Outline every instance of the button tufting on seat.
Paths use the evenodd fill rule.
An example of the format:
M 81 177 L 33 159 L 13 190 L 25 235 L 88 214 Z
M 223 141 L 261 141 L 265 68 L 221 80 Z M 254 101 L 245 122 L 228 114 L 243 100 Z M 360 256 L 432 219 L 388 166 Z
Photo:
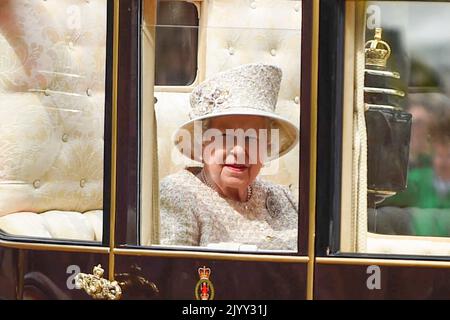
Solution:
M 297 104 L 301 103 L 300 102 L 300 100 L 299 96 L 297 96 L 294 98 L 294 102 Z
M 276 56 L 277 53 L 275 49 L 271 49 L 270 52 L 270 53 L 272 56 Z
M 9 180 L 1 182 L 2 190 L 0 194 L 0 228 L 12 235 L 30 237 L 101 241 L 103 203 L 101 186 L 103 179 L 103 166 L 104 144 L 103 140 L 104 94 L 105 50 L 107 35 L 107 0 L 35 0 L 13 0 L 10 8 L 0 14 L 7 23 L 0 29 L 1 59 L 15 63 L 13 82 L 27 85 L 20 88 L 0 81 L 1 102 L 0 131 L 9 132 L 0 138 L 2 144 L 15 146 L 13 151 L 2 155 L 5 161 L 16 165 L 2 167 L 2 174 Z M 16 53 L 17 48 L 32 55 L 31 62 Z M 88 112 L 83 112 L 87 103 L 89 108 Z M 89 211 L 96 214 L 86 216 Z M 250 1 L 245 3 L 247 9 Z
M 235 51 L 233 47 L 229 47 L 228 51 L 230 55 L 234 55 Z
M 33 185 L 35 189 L 39 189 L 41 186 L 41 181 L 39 180 L 35 180 L 33 183 Z
M 256 6 L 256 1 L 252 1 L 250 5 L 250 6 L 252 9 L 256 9 L 257 5 Z
M 294 7 L 294 10 L 297 12 L 301 11 L 300 10 L 300 4 L 296 4 Z

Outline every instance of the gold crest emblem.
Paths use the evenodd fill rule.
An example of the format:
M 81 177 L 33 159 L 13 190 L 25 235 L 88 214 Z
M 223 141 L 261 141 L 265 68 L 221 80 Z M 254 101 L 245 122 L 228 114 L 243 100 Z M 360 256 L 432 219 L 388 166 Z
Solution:
M 210 282 L 211 269 L 206 267 L 207 266 L 204 266 L 200 268 L 199 267 L 198 272 L 200 279 L 197 283 L 196 287 L 195 288 L 195 296 L 197 300 L 214 300 L 215 290 L 214 292 L 214 287 L 211 281 Z

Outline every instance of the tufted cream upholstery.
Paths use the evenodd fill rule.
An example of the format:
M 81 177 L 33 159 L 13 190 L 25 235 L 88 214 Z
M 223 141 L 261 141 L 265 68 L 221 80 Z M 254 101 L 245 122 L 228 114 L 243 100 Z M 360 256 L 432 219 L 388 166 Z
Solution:
M 282 68 L 284 74 L 277 107 L 278 112 L 298 125 L 300 113 L 300 95 L 301 19 L 301 1 L 275 0 L 207 0 L 201 4 L 204 25 L 201 29 L 205 32 L 204 47 L 201 46 L 199 58 L 204 60 L 204 70 L 200 70 L 199 74 L 211 75 L 243 64 L 259 62 L 273 64 Z M 160 170 L 160 178 L 177 171 L 192 162 L 177 155 L 177 151 L 172 146 L 171 137 L 178 126 L 188 120 L 189 93 L 185 93 L 181 92 L 159 92 L 155 94 L 158 99 L 156 106 L 158 129 L 158 142 Z M 266 168 L 261 175 L 268 174 L 265 178 L 285 185 L 291 185 L 295 195 L 298 187 L 299 148 L 297 147 L 287 155 L 280 159 L 278 170 L 273 172 L 272 167 Z
M 0 229 L 11 234 L 28 236 L 101 241 L 102 236 L 103 147 L 106 28 L 106 0 L 0 0 Z

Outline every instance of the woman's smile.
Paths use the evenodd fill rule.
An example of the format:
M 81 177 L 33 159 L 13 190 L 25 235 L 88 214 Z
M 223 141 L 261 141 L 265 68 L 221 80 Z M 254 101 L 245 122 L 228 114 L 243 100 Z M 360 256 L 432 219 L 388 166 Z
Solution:
M 246 165 L 234 164 L 224 164 L 223 167 L 233 172 L 240 173 L 242 173 L 246 171 L 246 170 L 250 167 Z

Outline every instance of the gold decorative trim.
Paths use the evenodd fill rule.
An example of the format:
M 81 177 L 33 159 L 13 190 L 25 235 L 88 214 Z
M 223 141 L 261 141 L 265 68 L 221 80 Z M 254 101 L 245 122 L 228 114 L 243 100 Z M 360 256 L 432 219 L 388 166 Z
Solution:
M 119 40 L 120 26 L 119 22 L 120 6 L 119 0 L 114 0 L 114 20 L 113 43 L 113 70 L 112 99 L 111 134 L 112 138 L 111 145 L 111 169 L 110 210 L 110 218 L 109 259 L 109 263 L 108 267 L 109 273 L 109 280 L 114 281 L 115 266 L 114 251 L 115 244 L 116 204 L 116 196 L 117 160 L 117 119 L 118 97 L 118 79 L 119 57 Z
M 364 87 L 364 92 L 369 93 L 379 93 L 391 95 L 395 95 L 400 97 L 404 97 L 405 95 L 406 94 L 402 91 L 394 89 L 379 88 L 371 87 Z
M 378 108 L 392 110 L 399 110 L 399 111 L 403 110 L 402 108 L 389 105 L 385 105 L 371 104 L 365 103 L 366 107 L 365 110 L 367 111 L 371 109 L 372 108 Z
M 369 265 L 386 266 L 403 267 L 444 268 L 450 268 L 450 261 L 435 261 L 413 260 L 402 260 L 386 259 L 364 258 L 335 257 L 316 257 L 316 265 Z
M 376 190 L 368 189 L 368 193 L 375 194 L 383 195 L 392 196 L 396 194 L 397 193 L 393 191 L 383 190 Z
M 0 240 L 0 247 L 4 248 L 19 249 L 28 250 L 51 251 L 65 252 L 88 253 L 95 253 L 108 254 L 110 251 L 110 249 L 106 247 L 94 247 L 78 245 L 59 245 L 61 244 L 56 245 L 45 243 L 27 243 L 10 241 Z
M 198 272 L 200 278 L 195 287 L 195 294 L 196 300 L 214 300 L 215 294 L 214 286 L 211 280 L 210 279 L 211 269 L 206 267 L 206 266 L 201 267 L 203 268 L 198 268 Z
M 93 268 L 93 274 L 78 273 L 75 278 L 75 284 L 77 289 L 82 289 L 91 297 L 96 300 L 120 300 L 122 293 L 122 289 L 119 284 L 115 281 L 109 281 L 103 278 L 104 270 L 101 265 L 98 265 Z
M 291 263 L 296 263 L 305 264 L 309 262 L 309 258 L 306 256 L 282 256 L 274 255 L 252 254 L 219 253 L 201 252 L 195 251 L 197 252 L 176 251 L 162 250 L 136 249 L 114 249 L 114 254 L 120 256 L 145 256 L 165 258 L 188 258 L 199 259 L 222 260 L 237 261 L 268 262 Z
M 374 39 L 367 41 L 365 45 L 366 65 L 377 67 L 385 67 L 388 59 L 391 55 L 391 49 L 388 43 L 382 40 L 382 28 L 375 28 L 375 32 Z
M 401 78 L 400 74 L 397 72 L 386 71 L 382 70 L 366 69 L 365 68 L 364 72 L 371 75 L 375 75 L 388 77 L 392 78 L 399 79 Z
M 307 300 L 314 300 L 314 284 L 315 238 L 316 196 L 317 144 L 317 112 L 318 88 L 319 32 L 319 16 L 320 5 L 319 0 L 313 0 L 312 37 L 312 41 L 311 48 L 312 52 L 311 57 L 311 98 L 310 105 L 311 111 L 310 148 L 310 165 L 309 202 L 308 255 L 309 259 L 308 263 L 306 297 Z

